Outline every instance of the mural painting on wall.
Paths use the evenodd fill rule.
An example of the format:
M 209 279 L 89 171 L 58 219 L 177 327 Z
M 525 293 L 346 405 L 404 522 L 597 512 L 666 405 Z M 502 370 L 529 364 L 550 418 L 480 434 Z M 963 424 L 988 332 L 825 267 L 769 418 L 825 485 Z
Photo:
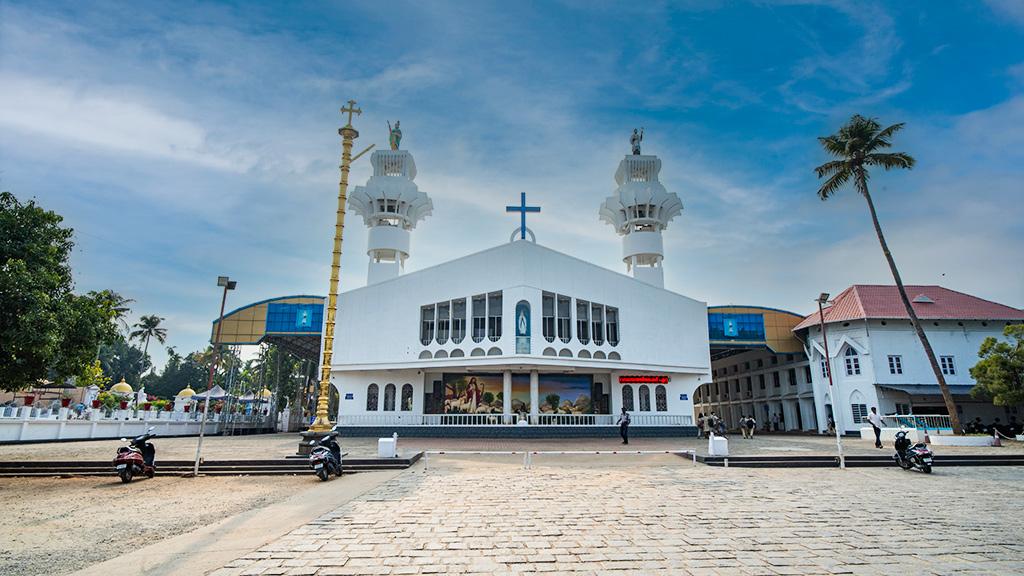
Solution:
M 445 374 L 443 378 L 445 394 L 444 405 L 444 412 L 448 414 L 489 414 L 502 412 L 503 398 L 503 383 L 501 374 Z
M 531 409 L 530 395 L 529 374 L 513 374 L 512 379 L 511 410 L 512 414 L 529 414 Z
M 540 414 L 592 414 L 592 404 L 591 397 L 592 381 L 590 376 L 555 374 L 541 374 L 538 383 L 538 394 L 540 402 L 539 410 Z

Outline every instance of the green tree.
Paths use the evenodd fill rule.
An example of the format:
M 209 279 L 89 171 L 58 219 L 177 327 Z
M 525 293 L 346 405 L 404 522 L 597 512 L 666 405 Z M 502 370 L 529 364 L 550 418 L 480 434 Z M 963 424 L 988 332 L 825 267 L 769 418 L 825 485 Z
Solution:
M 119 324 L 126 336 L 130 329 L 129 325 L 127 321 L 127 316 L 130 311 L 130 305 L 134 300 L 126 298 L 111 290 L 97 291 L 89 292 L 90 296 L 106 304 L 112 312 L 113 320 Z
M 37 205 L 34 201 L 22 202 L 8 191 L 0 194 L 0 390 L 18 390 L 30 386 L 47 375 L 59 379 L 80 375 L 94 362 L 98 345 L 117 339 L 116 315 L 109 298 L 94 294 L 74 295 L 69 257 L 73 246 L 73 230 L 62 226 L 62 217 Z
M 991 399 L 994 404 L 1002 406 L 1015 406 L 1024 403 L 1024 324 L 1011 324 L 1004 327 L 1003 334 L 1009 341 L 1001 341 L 994 337 L 987 337 L 981 345 L 978 354 L 981 359 L 975 366 L 970 369 L 970 373 L 977 383 L 971 392 L 975 397 Z
M 140 381 L 142 372 L 149 366 L 149 358 L 143 354 L 142 350 L 122 338 L 118 338 L 111 342 L 100 347 L 99 358 L 104 373 L 108 375 L 113 381 L 120 381 L 122 378 L 134 386 Z
M 97 386 L 100 389 L 106 389 L 110 382 L 110 378 L 103 373 L 100 360 L 95 360 L 94 363 L 88 366 L 83 370 L 82 374 L 77 377 L 75 382 L 76 386 L 81 387 Z
M 818 138 L 826 152 L 837 159 L 818 166 L 815 170 L 819 179 L 827 178 L 817 191 L 821 200 L 827 200 L 846 184 L 852 181 L 853 186 L 866 200 L 876 235 L 893 277 L 903 304 L 923 347 L 936 378 L 949 414 L 954 433 L 959 434 L 963 433 L 952 395 L 947 385 L 933 350 L 912 306 L 905 289 L 894 259 L 883 234 L 868 186 L 869 168 L 878 167 L 888 171 L 892 169 L 911 169 L 916 162 L 912 157 L 903 152 L 881 152 L 892 147 L 892 137 L 905 126 L 901 122 L 884 128 L 874 119 L 854 115 L 836 134 Z
M 143 356 L 148 359 L 148 346 L 151 338 L 155 338 L 160 344 L 164 344 L 167 336 L 167 330 L 159 325 L 165 319 L 155 315 L 141 316 L 139 322 L 134 325 L 135 329 L 129 334 L 129 339 L 138 339 L 144 341 Z

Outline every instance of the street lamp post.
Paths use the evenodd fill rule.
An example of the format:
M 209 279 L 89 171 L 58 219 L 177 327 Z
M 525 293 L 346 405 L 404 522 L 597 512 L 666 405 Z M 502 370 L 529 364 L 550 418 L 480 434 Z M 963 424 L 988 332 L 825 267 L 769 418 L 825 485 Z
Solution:
M 817 301 L 819 309 L 819 323 L 824 344 L 826 373 L 828 377 L 829 388 L 833 406 L 832 415 L 834 424 L 840 468 L 845 470 L 845 458 L 843 452 L 840 433 L 839 412 L 839 407 L 833 381 L 831 363 L 829 352 L 826 329 L 823 314 L 823 304 L 829 301 L 829 293 L 821 293 Z
M 216 367 L 219 359 L 219 354 L 222 328 L 227 292 L 235 289 L 237 282 L 231 280 L 226 276 L 218 277 L 217 285 L 223 287 L 222 299 L 216 333 L 213 344 L 213 354 L 208 375 L 208 386 L 204 401 L 204 407 L 200 423 L 200 428 L 194 464 L 193 477 L 198 475 L 202 444 L 204 436 L 205 424 L 208 415 L 210 400 L 210 393 L 212 389 Z

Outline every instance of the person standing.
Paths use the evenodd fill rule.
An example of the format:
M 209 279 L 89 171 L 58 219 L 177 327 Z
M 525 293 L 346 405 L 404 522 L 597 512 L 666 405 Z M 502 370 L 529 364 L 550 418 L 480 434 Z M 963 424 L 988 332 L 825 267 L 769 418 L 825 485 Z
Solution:
M 622 439 L 622 444 L 628 444 L 628 429 L 630 422 L 630 417 L 625 407 L 623 407 L 618 422 L 620 429 L 620 435 Z
M 745 416 L 741 416 L 739 423 L 743 439 L 748 439 L 749 437 L 748 427 L 747 420 Z
M 704 429 L 703 431 L 704 425 L 704 416 L 702 412 L 698 414 L 697 422 L 698 438 L 703 438 L 704 434 L 703 435 Z
M 756 426 L 756 421 L 752 412 L 747 419 L 747 423 L 749 431 L 749 439 L 754 439 L 755 432 Z
M 775 433 L 779 431 L 779 416 L 777 412 L 772 414 L 772 429 Z
M 876 407 L 872 407 L 871 412 L 868 416 L 868 422 L 872 425 L 875 436 L 875 447 L 881 449 L 883 446 L 880 437 L 883 425 L 883 421 L 878 413 Z

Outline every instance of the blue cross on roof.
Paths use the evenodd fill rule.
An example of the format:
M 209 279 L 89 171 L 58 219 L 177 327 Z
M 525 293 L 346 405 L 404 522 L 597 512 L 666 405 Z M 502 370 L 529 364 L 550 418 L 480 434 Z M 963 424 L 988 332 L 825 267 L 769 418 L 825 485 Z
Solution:
M 538 206 L 526 206 L 526 196 L 525 192 L 521 192 L 521 204 L 518 206 L 506 206 L 506 212 L 520 212 L 521 216 L 521 225 L 519 230 L 521 234 L 521 239 L 526 239 L 526 212 L 540 212 L 541 208 Z

